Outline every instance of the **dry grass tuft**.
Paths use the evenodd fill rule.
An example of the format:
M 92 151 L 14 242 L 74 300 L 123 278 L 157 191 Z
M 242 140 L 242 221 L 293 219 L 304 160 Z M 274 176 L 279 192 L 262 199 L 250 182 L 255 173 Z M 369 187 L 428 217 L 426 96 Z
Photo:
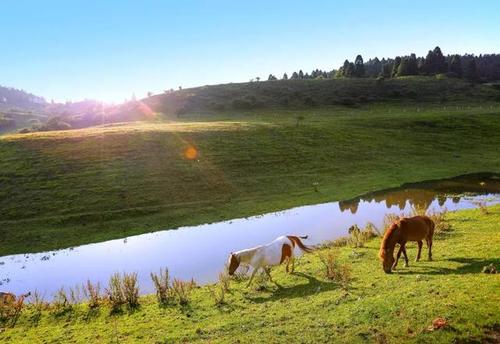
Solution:
M 319 252 L 318 255 L 320 260 L 325 268 L 325 277 L 339 284 L 343 288 L 347 288 L 349 284 L 352 279 L 351 269 L 350 265 L 346 264 L 340 264 L 338 260 L 338 256 L 339 254 L 338 250 L 329 249 L 325 252 Z
M 173 298 L 173 292 L 170 283 L 170 278 L 168 268 L 165 268 L 165 270 L 161 269 L 160 270 L 159 274 L 153 273 L 150 274 L 156 291 L 156 297 L 159 304 L 163 306 L 167 305 Z

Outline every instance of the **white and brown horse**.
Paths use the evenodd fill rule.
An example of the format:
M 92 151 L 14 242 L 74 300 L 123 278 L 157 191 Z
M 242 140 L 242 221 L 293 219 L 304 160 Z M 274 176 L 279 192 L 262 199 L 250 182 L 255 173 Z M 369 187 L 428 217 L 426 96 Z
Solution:
M 294 251 L 295 245 L 305 252 L 310 252 L 313 250 L 302 243 L 301 239 L 307 239 L 307 236 L 297 237 L 299 236 L 281 236 L 268 244 L 259 246 L 252 248 L 239 251 L 230 254 L 228 261 L 228 273 L 232 276 L 239 266 L 242 265 L 251 266 L 253 269 L 248 285 L 250 285 L 254 277 L 258 270 L 263 269 L 272 281 L 269 271 L 265 268 L 272 266 L 276 266 L 281 264 L 286 261 L 286 271 L 289 272 L 289 267 L 290 263 L 292 266 L 290 271 L 293 272 L 294 266 Z

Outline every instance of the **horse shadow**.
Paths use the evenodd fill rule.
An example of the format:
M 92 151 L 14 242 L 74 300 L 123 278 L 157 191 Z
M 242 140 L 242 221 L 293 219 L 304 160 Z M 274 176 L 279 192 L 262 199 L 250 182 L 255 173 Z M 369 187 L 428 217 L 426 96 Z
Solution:
M 286 299 L 302 298 L 306 296 L 314 295 L 328 291 L 341 288 L 341 286 L 334 282 L 317 280 L 318 279 L 311 275 L 300 272 L 299 271 L 291 274 L 307 279 L 307 283 L 296 284 L 292 286 L 282 286 L 276 283 L 275 283 L 278 287 L 270 296 L 247 296 L 246 298 L 255 303 L 262 303 L 270 301 L 276 301 Z M 353 289 L 351 286 L 349 289 Z
M 484 267 L 491 264 L 498 267 L 500 264 L 500 259 L 496 258 L 483 259 L 477 258 L 462 257 L 453 258 L 445 259 L 445 261 L 453 262 L 463 264 L 456 268 L 437 267 L 433 267 L 429 266 L 421 267 L 416 271 L 412 271 L 410 266 L 409 270 L 404 270 L 400 269 L 396 270 L 398 274 L 405 275 L 435 275 L 458 274 L 462 275 L 465 274 L 474 274 L 481 273 L 483 268 Z M 418 266 L 419 263 L 413 263 L 413 266 Z

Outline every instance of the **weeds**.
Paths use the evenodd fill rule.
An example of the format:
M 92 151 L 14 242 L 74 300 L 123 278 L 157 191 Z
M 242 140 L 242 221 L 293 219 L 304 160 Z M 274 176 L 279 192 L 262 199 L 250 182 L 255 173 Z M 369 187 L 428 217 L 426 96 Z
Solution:
M 482 215 L 489 215 L 490 213 L 487 206 L 486 207 L 486 202 L 482 201 L 478 201 L 474 203 L 479 209 Z
M 355 248 L 359 248 L 364 247 L 365 243 L 372 238 L 377 236 L 378 231 L 376 231 L 375 226 L 369 222 L 362 231 L 357 225 L 355 225 L 350 227 L 349 230 L 350 238 L 349 236 L 348 243 L 350 244 Z
M 90 309 L 94 309 L 98 307 L 99 306 L 101 301 L 100 288 L 100 284 L 98 283 L 94 284 L 89 280 L 87 280 L 86 284 L 83 285 L 83 293 L 85 297 L 88 301 L 88 306 Z
M 3 324 L 7 326 L 14 327 L 18 319 L 22 312 L 24 305 L 25 296 L 21 296 L 17 297 L 10 294 L 0 296 L 0 324 Z
M 125 273 L 121 277 L 117 272 L 111 276 L 106 292 L 109 303 L 110 304 L 112 313 L 120 311 L 122 306 L 126 304 L 130 310 L 131 309 L 136 308 L 139 304 L 139 289 L 137 279 L 137 273 L 133 273 L 129 274 Z
M 336 250 L 330 250 L 318 253 L 319 258 L 325 268 L 325 277 L 339 284 L 343 288 L 347 288 L 352 278 L 351 275 L 351 269 L 350 265 L 346 264 L 339 264 L 338 259 L 339 252 Z
M 105 290 L 109 304 L 113 313 L 120 311 L 121 307 L 125 302 L 125 297 L 123 292 L 121 280 L 121 276 L 117 273 L 116 273 L 111 276 L 108 284 L 108 288 Z
M 157 300 L 160 305 L 167 305 L 173 297 L 173 293 L 172 289 L 170 285 L 170 279 L 169 272 L 166 267 L 165 270 L 161 269 L 159 275 L 155 273 L 151 273 L 151 278 L 155 287 Z
M 210 294 L 211 294 L 214 300 L 216 306 L 220 306 L 224 304 L 225 304 L 225 299 L 226 291 L 223 285 L 219 282 L 213 286 L 209 287 Z
M 226 268 L 223 272 L 219 273 L 218 278 L 218 282 L 221 286 L 224 291 L 227 292 L 229 291 L 230 283 L 230 277 L 227 272 L 227 270 Z
M 137 278 L 137 273 L 135 272 L 130 274 L 124 273 L 122 281 L 122 286 L 124 298 L 127 305 L 131 309 L 138 307 L 139 303 L 139 288 Z
M 60 288 L 54 295 L 54 297 L 52 303 L 52 311 L 54 315 L 58 316 L 66 313 L 72 310 L 72 305 L 68 296 L 64 288 Z
M 189 304 L 191 291 L 194 287 L 193 281 L 188 282 L 180 280 L 174 278 L 172 285 L 173 294 L 174 294 L 177 299 L 178 303 L 181 305 L 185 305 Z

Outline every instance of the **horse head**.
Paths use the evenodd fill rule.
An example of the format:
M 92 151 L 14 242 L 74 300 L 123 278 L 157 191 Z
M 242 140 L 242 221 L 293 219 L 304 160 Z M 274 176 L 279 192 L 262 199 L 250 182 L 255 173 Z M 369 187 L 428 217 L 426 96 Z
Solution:
M 235 270 L 236 271 L 240 264 L 240 262 L 236 254 L 235 254 L 231 252 L 231 253 L 228 260 L 228 273 L 230 276 L 234 275 Z

